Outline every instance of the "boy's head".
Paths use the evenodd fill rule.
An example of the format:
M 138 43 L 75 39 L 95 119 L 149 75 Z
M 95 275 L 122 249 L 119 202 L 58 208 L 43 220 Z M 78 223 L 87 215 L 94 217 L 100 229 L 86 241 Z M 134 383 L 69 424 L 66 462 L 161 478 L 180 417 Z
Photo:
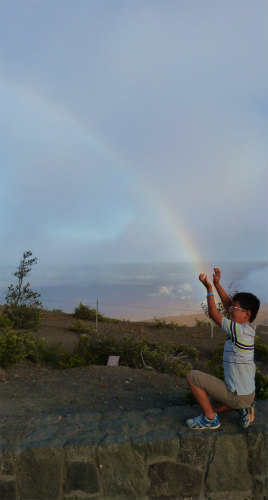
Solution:
M 245 311 L 248 311 L 248 319 L 250 323 L 253 322 L 257 315 L 260 306 L 260 302 L 258 298 L 254 295 L 250 293 L 244 292 L 240 292 L 235 294 L 232 298 L 232 300 L 233 304 L 238 303 L 239 303 L 240 308 Z

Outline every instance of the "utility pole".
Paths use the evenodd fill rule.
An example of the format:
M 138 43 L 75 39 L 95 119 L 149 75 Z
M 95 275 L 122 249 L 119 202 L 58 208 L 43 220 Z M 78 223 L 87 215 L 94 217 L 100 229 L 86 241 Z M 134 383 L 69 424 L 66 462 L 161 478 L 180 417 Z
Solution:
M 211 318 L 211 338 L 214 338 L 213 330 L 214 324 L 213 326 L 213 321 Z
M 96 305 L 96 331 L 98 328 L 98 300 L 97 298 Z

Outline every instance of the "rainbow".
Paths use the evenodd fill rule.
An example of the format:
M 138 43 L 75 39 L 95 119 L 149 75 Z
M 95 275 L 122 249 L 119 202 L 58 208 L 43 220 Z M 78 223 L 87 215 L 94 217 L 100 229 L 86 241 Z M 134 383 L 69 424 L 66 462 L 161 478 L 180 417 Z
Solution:
M 197 275 L 205 269 L 204 260 L 198 247 L 198 245 L 190 231 L 186 229 L 186 225 L 181 213 L 173 211 L 164 195 L 143 178 L 142 181 L 138 176 L 133 165 L 130 164 L 121 151 L 116 150 L 93 131 L 70 113 L 68 109 L 62 107 L 42 97 L 32 88 L 16 84 L 13 82 L 1 79 L 1 84 L 8 93 L 13 95 L 18 99 L 39 107 L 53 120 L 57 120 L 63 123 L 72 129 L 92 147 L 99 153 L 105 157 L 113 167 L 131 176 L 136 182 L 142 194 L 155 210 L 159 213 L 170 233 L 170 243 L 177 246 L 178 252 L 182 250 L 186 261 L 191 265 Z

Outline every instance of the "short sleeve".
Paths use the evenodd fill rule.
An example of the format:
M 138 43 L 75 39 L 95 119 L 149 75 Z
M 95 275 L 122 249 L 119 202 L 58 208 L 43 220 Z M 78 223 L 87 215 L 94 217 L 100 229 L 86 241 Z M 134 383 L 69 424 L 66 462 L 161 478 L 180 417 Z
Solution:
M 230 320 L 225 317 L 223 317 L 221 327 L 223 331 L 227 334 L 227 336 L 226 340 L 230 340 L 233 344 L 237 344 L 237 340 L 240 330 L 241 326 L 240 324 Z
M 225 317 L 223 315 L 222 319 L 221 328 L 227 335 L 230 335 L 232 333 L 231 330 L 231 323 L 235 323 L 233 322 L 232 322 Z

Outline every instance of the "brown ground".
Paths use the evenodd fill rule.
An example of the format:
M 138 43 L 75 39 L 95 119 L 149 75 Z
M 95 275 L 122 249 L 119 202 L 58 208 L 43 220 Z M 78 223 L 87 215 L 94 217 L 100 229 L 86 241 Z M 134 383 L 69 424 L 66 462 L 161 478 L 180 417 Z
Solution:
M 20 365 L 14 366 L 6 370 L 0 370 L 0 395 L 2 402 L 2 409 L 0 413 L 21 415 L 38 413 L 68 411 L 95 411 L 102 412 L 114 410 L 142 410 L 148 408 L 160 408 L 185 402 L 186 381 L 175 376 L 160 374 L 150 370 L 137 370 L 126 367 L 93 366 L 63 370 L 26 362 Z M 97 333 L 94 323 L 84 322 L 91 329 L 92 335 L 105 335 L 110 334 L 121 336 L 128 334 L 134 334 L 156 341 L 169 341 L 173 343 L 193 345 L 199 350 L 200 354 L 196 361 L 188 360 L 197 368 L 205 368 L 207 362 L 217 345 L 224 343 L 224 335 L 219 328 L 214 328 L 212 339 L 210 326 L 198 326 L 178 329 L 174 330 L 169 328 L 151 328 L 149 324 L 133 322 L 107 323 L 99 323 Z M 68 329 L 75 321 L 72 315 L 60 312 L 44 311 L 41 328 L 34 334 L 39 337 L 44 337 L 50 344 L 61 342 L 66 350 L 71 353 L 80 335 Z M 267 326 L 258 326 L 258 334 L 263 342 L 267 340 Z

